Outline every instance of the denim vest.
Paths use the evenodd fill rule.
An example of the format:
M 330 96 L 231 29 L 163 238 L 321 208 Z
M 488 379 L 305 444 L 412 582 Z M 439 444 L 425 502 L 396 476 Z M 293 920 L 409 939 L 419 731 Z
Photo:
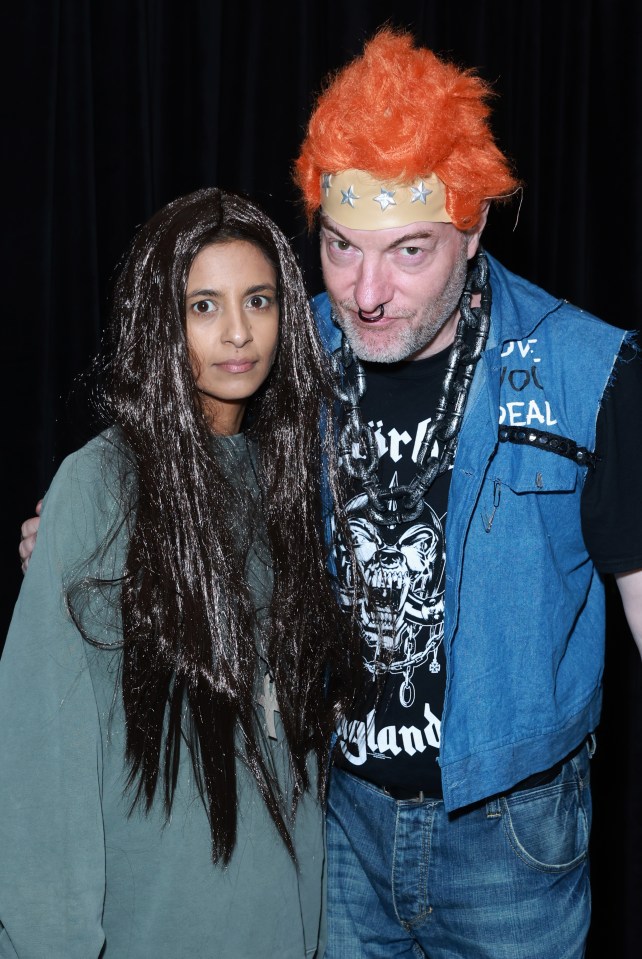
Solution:
M 450 811 L 502 792 L 534 773 L 548 768 L 571 752 L 599 722 L 604 648 L 604 587 L 586 550 L 581 531 L 580 498 L 587 467 L 545 448 L 498 441 L 498 425 L 529 428 L 571 439 L 579 446 L 594 451 L 597 414 L 625 333 L 519 279 L 489 256 L 493 297 L 489 338 L 471 386 L 451 479 L 446 530 L 445 649 L 448 679 L 441 731 L 440 763 L 445 806 Z M 340 345 L 340 332 L 332 323 L 325 293 L 313 300 L 320 334 L 329 351 Z

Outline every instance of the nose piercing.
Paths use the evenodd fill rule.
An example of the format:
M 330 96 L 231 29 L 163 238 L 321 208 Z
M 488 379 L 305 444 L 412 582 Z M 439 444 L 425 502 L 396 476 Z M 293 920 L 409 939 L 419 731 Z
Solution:
M 367 323 L 376 321 L 382 318 L 384 314 L 384 305 L 380 304 L 376 309 L 375 315 L 366 316 L 359 307 L 358 310 L 358 316 L 362 321 Z

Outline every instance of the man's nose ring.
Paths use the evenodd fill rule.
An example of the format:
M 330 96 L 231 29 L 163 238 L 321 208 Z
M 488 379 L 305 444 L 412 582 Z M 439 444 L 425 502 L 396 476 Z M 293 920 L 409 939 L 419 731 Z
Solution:
M 359 307 L 358 310 L 358 315 L 360 319 L 364 322 L 368 323 L 377 321 L 384 316 L 384 305 L 380 304 L 376 309 L 375 315 L 366 316 Z

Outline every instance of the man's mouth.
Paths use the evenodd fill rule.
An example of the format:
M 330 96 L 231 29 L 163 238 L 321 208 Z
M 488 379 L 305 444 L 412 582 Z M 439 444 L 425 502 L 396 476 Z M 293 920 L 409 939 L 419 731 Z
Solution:
M 369 323 L 374 323 L 380 320 L 384 317 L 385 308 L 383 304 L 380 304 L 375 311 L 364 311 L 358 308 L 358 315 L 362 322 Z
M 351 309 L 350 313 L 354 321 L 357 322 L 362 323 L 367 326 L 375 326 L 379 324 L 384 324 L 394 318 L 384 313 L 376 312 L 372 314 L 365 313 L 357 308 L 358 309 Z

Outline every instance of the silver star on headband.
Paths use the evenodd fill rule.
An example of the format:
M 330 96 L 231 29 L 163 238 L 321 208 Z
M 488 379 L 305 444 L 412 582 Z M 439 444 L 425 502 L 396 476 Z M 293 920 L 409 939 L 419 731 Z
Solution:
M 393 198 L 395 191 L 389 191 L 382 187 L 379 195 L 372 198 L 374 201 L 379 203 L 382 211 L 386 210 L 388 206 L 397 205 Z
M 324 173 L 322 176 L 322 185 L 321 183 L 322 188 L 325 192 L 325 195 L 328 196 L 331 186 L 331 180 L 332 174 L 328 173 Z
M 425 205 L 426 203 L 426 197 L 432 193 L 433 191 L 426 188 L 422 179 L 418 186 L 411 186 L 410 189 L 412 195 L 411 204 L 419 200 Z
M 354 186 L 350 185 L 347 190 L 341 190 L 342 196 L 341 205 L 348 204 L 354 208 L 354 200 L 359 198 L 353 191 L 353 187 Z

